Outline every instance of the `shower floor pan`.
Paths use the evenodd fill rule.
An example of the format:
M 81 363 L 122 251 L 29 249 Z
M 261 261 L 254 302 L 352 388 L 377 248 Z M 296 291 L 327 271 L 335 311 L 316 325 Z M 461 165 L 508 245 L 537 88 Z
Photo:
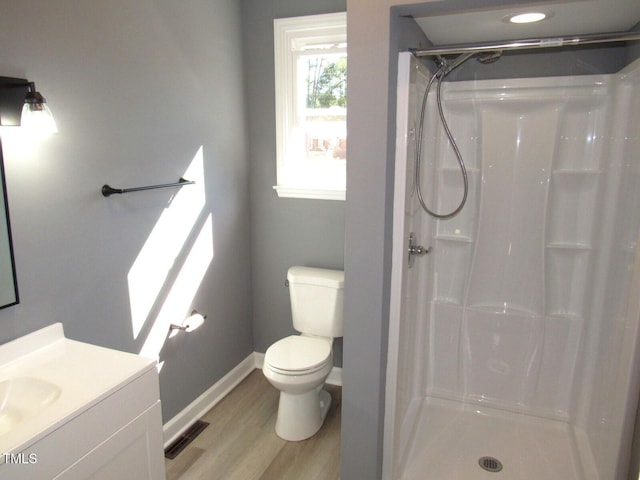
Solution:
M 569 425 L 562 422 L 488 408 L 469 405 L 453 401 L 431 398 L 426 398 L 417 417 L 412 447 L 410 448 L 401 480 L 540 480 L 582 480 L 574 442 Z M 490 468 L 496 466 L 492 459 L 498 460 L 501 465 L 500 471 L 489 471 L 481 467 L 480 462 Z M 489 456 L 490 460 L 480 460 Z

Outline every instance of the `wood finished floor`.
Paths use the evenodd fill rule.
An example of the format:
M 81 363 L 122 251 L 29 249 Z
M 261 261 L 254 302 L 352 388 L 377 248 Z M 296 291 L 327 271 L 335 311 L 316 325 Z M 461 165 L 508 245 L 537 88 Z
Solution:
M 191 480 L 196 479 L 219 480 L 339 480 L 340 458 L 341 388 L 329 384 L 325 387 L 332 397 L 332 403 L 324 424 L 319 432 L 309 439 L 299 442 L 288 442 L 278 438 L 274 431 L 279 392 L 269 384 L 260 370 L 255 370 L 201 419 L 211 424 L 173 460 L 165 459 L 168 480 Z

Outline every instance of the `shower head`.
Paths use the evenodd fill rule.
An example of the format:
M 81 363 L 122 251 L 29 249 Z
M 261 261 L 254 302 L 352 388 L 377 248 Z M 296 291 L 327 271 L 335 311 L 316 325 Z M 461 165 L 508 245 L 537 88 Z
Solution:
M 453 60 L 449 61 L 443 57 L 439 56 L 438 55 L 439 67 L 442 72 L 444 76 L 448 75 L 451 71 L 459 66 L 474 55 L 476 53 L 472 52 L 470 53 L 465 53 L 460 55 Z
M 483 64 L 489 64 L 497 61 L 502 55 L 502 50 L 494 50 L 496 51 L 480 52 L 470 52 L 461 54 L 455 58 L 451 59 L 448 59 L 443 56 L 439 55 L 436 56 L 439 69 L 439 75 L 446 76 L 453 70 L 475 55 L 477 55 L 477 61 Z
M 497 51 L 484 52 L 480 54 L 477 58 L 477 61 L 483 64 L 487 64 L 492 63 L 498 60 L 502 55 L 502 51 L 500 50 L 495 50 Z

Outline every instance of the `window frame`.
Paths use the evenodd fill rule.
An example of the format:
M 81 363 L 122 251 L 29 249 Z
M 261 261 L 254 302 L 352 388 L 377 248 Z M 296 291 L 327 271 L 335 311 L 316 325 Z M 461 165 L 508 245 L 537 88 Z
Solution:
M 302 54 L 324 53 L 328 54 L 346 52 L 346 12 L 274 19 L 274 56 L 275 86 L 277 183 L 274 187 L 279 197 L 339 200 L 345 200 L 346 192 L 346 159 L 318 160 L 301 159 L 296 153 L 293 137 L 294 129 L 300 128 L 298 121 L 298 105 L 301 98 L 298 94 L 298 85 L 297 58 Z M 322 44 L 343 44 L 345 47 L 316 49 L 312 46 Z

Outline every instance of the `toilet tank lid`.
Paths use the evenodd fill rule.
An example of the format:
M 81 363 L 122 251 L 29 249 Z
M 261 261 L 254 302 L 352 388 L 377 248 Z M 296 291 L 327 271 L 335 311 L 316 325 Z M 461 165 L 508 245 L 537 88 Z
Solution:
M 287 279 L 290 283 L 316 285 L 337 288 L 344 288 L 344 272 L 340 270 L 335 270 L 319 268 L 298 266 L 294 266 L 288 270 Z

